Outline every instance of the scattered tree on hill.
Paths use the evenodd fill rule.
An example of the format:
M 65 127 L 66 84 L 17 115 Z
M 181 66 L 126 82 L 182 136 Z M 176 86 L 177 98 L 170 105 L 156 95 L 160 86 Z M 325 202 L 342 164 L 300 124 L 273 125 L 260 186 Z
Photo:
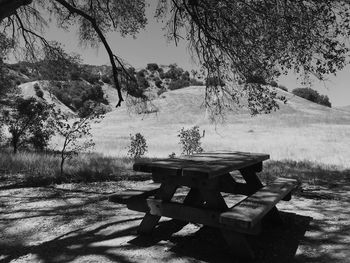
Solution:
M 9 51 L 12 47 L 12 44 L 10 40 L 4 34 L 0 33 L 0 98 L 3 98 L 4 94 L 5 94 L 10 90 L 12 89 L 14 85 L 13 84 L 9 78 L 7 69 L 4 64 L 4 60 L 6 57 Z
M 59 110 L 53 110 L 55 132 L 63 138 L 63 142 L 62 147 L 60 151 L 60 156 L 61 160 L 60 165 L 60 173 L 62 177 L 64 170 L 64 165 L 66 160 L 72 158 L 73 156 L 94 146 L 94 143 L 90 132 L 91 128 L 91 123 L 100 121 L 103 117 L 102 113 L 96 110 L 96 108 L 91 108 L 90 114 L 84 117 L 81 117 L 75 120 L 71 123 L 68 119 L 68 117 Z
M 48 80 L 58 80 L 63 81 L 72 79 L 72 73 L 74 78 L 78 79 L 80 71 L 79 66 L 81 62 L 80 56 L 76 55 L 74 56 L 66 53 L 58 42 L 53 41 L 48 44 L 51 46 L 44 46 L 44 58 L 37 64 L 38 70 L 40 74 L 41 79 Z
M 152 72 L 155 71 L 157 71 L 159 68 L 158 64 L 154 63 L 148 63 L 146 69 Z
M 180 144 L 182 148 L 182 154 L 191 155 L 194 153 L 199 153 L 203 151 L 203 149 L 201 146 L 201 137 L 198 126 L 194 126 L 193 128 L 187 129 L 182 128 L 179 132 L 178 136 L 180 139 L 179 145 Z
M 292 93 L 295 95 L 303 98 L 318 104 L 323 105 L 329 107 L 331 107 L 331 104 L 329 100 L 328 96 L 319 94 L 317 91 L 310 88 L 297 88 L 292 91 Z
M 17 98 L 14 104 L 13 109 L 4 111 L 3 114 L 3 120 L 4 124 L 8 126 L 8 129 L 11 136 L 10 141 L 14 153 L 17 153 L 18 149 L 22 146 L 31 141 L 33 142 L 40 140 L 40 142 L 43 147 L 38 148 L 43 148 L 46 144 L 52 134 L 51 131 L 52 128 L 48 120 L 52 106 L 36 100 L 36 99 L 32 97 L 27 99 Z M 34 143 L 35 148 L 38 144 Z
M 288 92 L 288 88 L 283 85 L 278 85 L 278 88 L 283 90 L 287 92 Z
M 130 144 L 128 148 L 128 156 L 129 156 L 134 159 L 137 159 L 141 157 L 148 151 L 147 148 L 148 148 L 145 137 L 140 133 L 136 133 L 135 135 L 131 135 L 130 133 Z
M 230 84 L 225 86 L 207 86 L 207 94 L 222 94 L 220 99 L 223 106 L 230 102 L 238 103 L 237 97 L 256 102 L 247 104 L 253 112 L 270 111 L 279 107 L 276 100 L 279 96 L 261 85 L 291 70 L 306 75 L 315 75 L 322 79 L 324 75 L 333 73 L 345 67 L 349 49 L 347 43 L 350 26 L 350 2 L 342 0 L 311 0 L 299 1 L 289 0 L 243 1 L 222 0 L 218 1 L 180 0 L 159 0 L 156 11 L 156 18 L 168 20 L 168 37 L 177 42 L 180 38 L 188 39 L 191 51 L 203 67 L 202 71 L 209 77 L 215 76 Z M 102 42 L 106 49 L 112 66 L 114 84 L 119 94 L 118 107 L 123 100 L 118 76 L 120 76 L 117 65 L 121 66 L 124 74 L 128 76 L 121 60 L 115 56 L 105 36 L 109 31 L 118 30 L 123 35 L 134 35 L 146 25 L 145 0 L 125 1 L 96 0 L 92 1 L 74 0 L 54 0 L 50 1 L 34 0 L 0 0 L 0 25 L 8 37 L 14 35 L 16 44 L 21 43 L 21 36 L 28 54 L 35 58 L 41 46 L 49 46 L 48 42 L 38 34 L 39 30 L 46 22 L 41 13 L 48 10 L 57 20 L 60 27 L 67 28 L 72 25 L 77 26 L 81 42 L 95 46 Z M 237 86 L 233 85 L 239 79 L 244 79 L 244 85 Z M 214 101 L 207 96 L 206 101 Z M 267 107 L 260 107 L 263 102 Z

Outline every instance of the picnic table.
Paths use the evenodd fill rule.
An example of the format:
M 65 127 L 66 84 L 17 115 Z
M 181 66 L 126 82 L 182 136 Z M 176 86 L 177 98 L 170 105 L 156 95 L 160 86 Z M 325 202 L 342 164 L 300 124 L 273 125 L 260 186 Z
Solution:
M 217 228 L 221 231 L 230 248 L 232 253 L 239 256 L 253 258 L 255 254 L 246 239 L 247 235 L 256 235 L 260 233 L 262 228 L 262 221 L 281 223 L 279 212 L 275 205 L 281 200 L 290 200 L 292 190 L 297 186 L 297 181 L 293 179 L 279 178 L 268 185 L 264 186 L 256 174 L 262 171 L 262 163 L 270 157 L 266 154 L 239 152 L 208 152 L 174 158 L 158 159 L 148 162 L 136 162 L 132 168 L 136 171 L 151 173 L 154 183 L 141 189 L 130 189 L 111 196 L 110 201 L 126 204 L 129 209 L 145 213 L 138 230 L 139 234 L 150 234 L 162 216 L 174 219 L 179 224 L 184 226 L 189 222 L 200 224 Z M 221 193 L 234 195 L 239 194 L 247 197 L 230 207 L 228 207 Z M 177 188 L 186 186 L 190 189 L 182 202 L 172 200 Z M 237 182 L 229 172 L 239 171 L 246 183 Z

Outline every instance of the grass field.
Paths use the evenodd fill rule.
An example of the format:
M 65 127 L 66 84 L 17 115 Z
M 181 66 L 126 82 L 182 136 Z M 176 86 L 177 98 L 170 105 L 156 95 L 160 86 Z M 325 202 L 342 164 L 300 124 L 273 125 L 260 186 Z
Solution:
M 227 150 L 269 153 L 272 160 L 305 160 L 327 165 L 335 165 L 346 168 L 350 168 L 350 112 L 325 107 L 281 91 L 289 99 L 286 105 L 281 104 L 281 109 L 271 114 L 252 117 L 245 112 L 229 113 L 225 123 L 217 124 L 210 124 L 207 119 L 205 111 L 201 106 L 203 95 L 203 87 L 190 87 L 183 89 L 164 93 L 164 97 L 158 99 L 153 102 L 159 110 L 157 113 L 138 115 L 129 113 L 125 107 L 108 113 L 102 122 L 93 126 L 93 132 L 96 144 L 96 151 L 108 156 L 125 156 L 129 142 L 129 135 L 138 132 L 142 133 L 146 138 L 149 150 L 146 156 L 153 157 L 165 157 L 174 152 L 179 155 L 181 151 L 177 134 L 182 127 L 190 127 L 197 124 L 201 131 L 205 129 L 205 135 L 202 139 L 204 151 L 217 150 Z

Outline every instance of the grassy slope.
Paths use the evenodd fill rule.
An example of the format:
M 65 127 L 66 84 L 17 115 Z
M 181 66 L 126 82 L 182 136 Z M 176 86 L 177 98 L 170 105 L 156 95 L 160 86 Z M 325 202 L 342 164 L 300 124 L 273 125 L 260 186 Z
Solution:
M 177 134 L 181 127 L 190 127 L 194 125 L 199 125 L 201 130 L 205 130 L 205 136 L 202 140 L 204 150 L 216 150 L 221 149 L 269 153 L 272 159 L 278 160 L 282 159 L 307 160 L 350 167 L 350 162 L 345 158 L 350 155 L 350 143 L 347 139 L 350 135 L 350 115 L 341 110 L 328 108 L 281 91 L 289 99 L 286 105 L 282 105 L 279 111 L 271 114 L 252 117 L 244 112 L 230 113 L 227 117 L 226 123 L 218 125 L 210 124 L 206 117 L 205 110 L 201 107 L 204 96 L 203 87 L 190 87 L 164 93 L 152 103 L 160 110 L 156 113 L 139 115 L 131 114 L 125 105 L 107 114 L 105 118 L 101 123 L 94 125 L 93 131 L 95 138 L 97 151 L 109 155 L 121 156 L 125 155 L 127 146 L 129 142 L 129 134 L 139 132 L 145 135 L 149 148 L 148 156 L 166 156 L 173 152 L 180 154 L 181 150 L 178 144 Z

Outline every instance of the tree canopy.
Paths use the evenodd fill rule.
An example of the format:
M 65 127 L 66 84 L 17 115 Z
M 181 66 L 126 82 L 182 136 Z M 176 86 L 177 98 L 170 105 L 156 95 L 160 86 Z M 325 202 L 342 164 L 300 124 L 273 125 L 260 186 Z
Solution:
M 168 37 L 176 42 L 183 38 L 187 40 L 194 59 L 200 63 L 203 72 L 209 78 L 217 78 L 220 84 L 222 79 L 228 85 L 206 85 L 206 101 L 208 106 L 217 105 L 216 111 L 221 111 L 225 106 L 240 102 L 244 98 L 252 113 L 267 112 L 279 107 L 276 101 L 278 94 L 263 84 L 269 83 L 280 75 L 292 70 L 303 76 L 315 76 L 322 79 L 328 74 L 334 74 L 346 65 L 350 49 L 346 44 L 350 28 L 350 3 L 345 0 L 258 0 L 254 1 L 244 0 L 159 0 L 155 13 L 156 19 L 168 21 Z M 106 49 L 112 66 L 114 84 L 119 93 L 119 106 L 123 99 L 121 91 L 120 79 L 128 75 L 122 60 L 115 56 L 106 38 L 106 34 L 112 31 L 118 31 L 122 36 L 129 35 L 135 36 L 147 23 L 145 12 L 146 0 L 120 0 L 116 1 L 104 0 L 0 0 L 0 31 L 19 45 L 23 42 L 27 55 L 37 56 L 38 47 L 51 45 L 46 39 L 42 38 L 40 32 L 47 23 L 47 13 L 56 18 L 59 27 L 68 28 L 72 25 L 78 25 L 81 43 L 95 46 L 102 43 Z

